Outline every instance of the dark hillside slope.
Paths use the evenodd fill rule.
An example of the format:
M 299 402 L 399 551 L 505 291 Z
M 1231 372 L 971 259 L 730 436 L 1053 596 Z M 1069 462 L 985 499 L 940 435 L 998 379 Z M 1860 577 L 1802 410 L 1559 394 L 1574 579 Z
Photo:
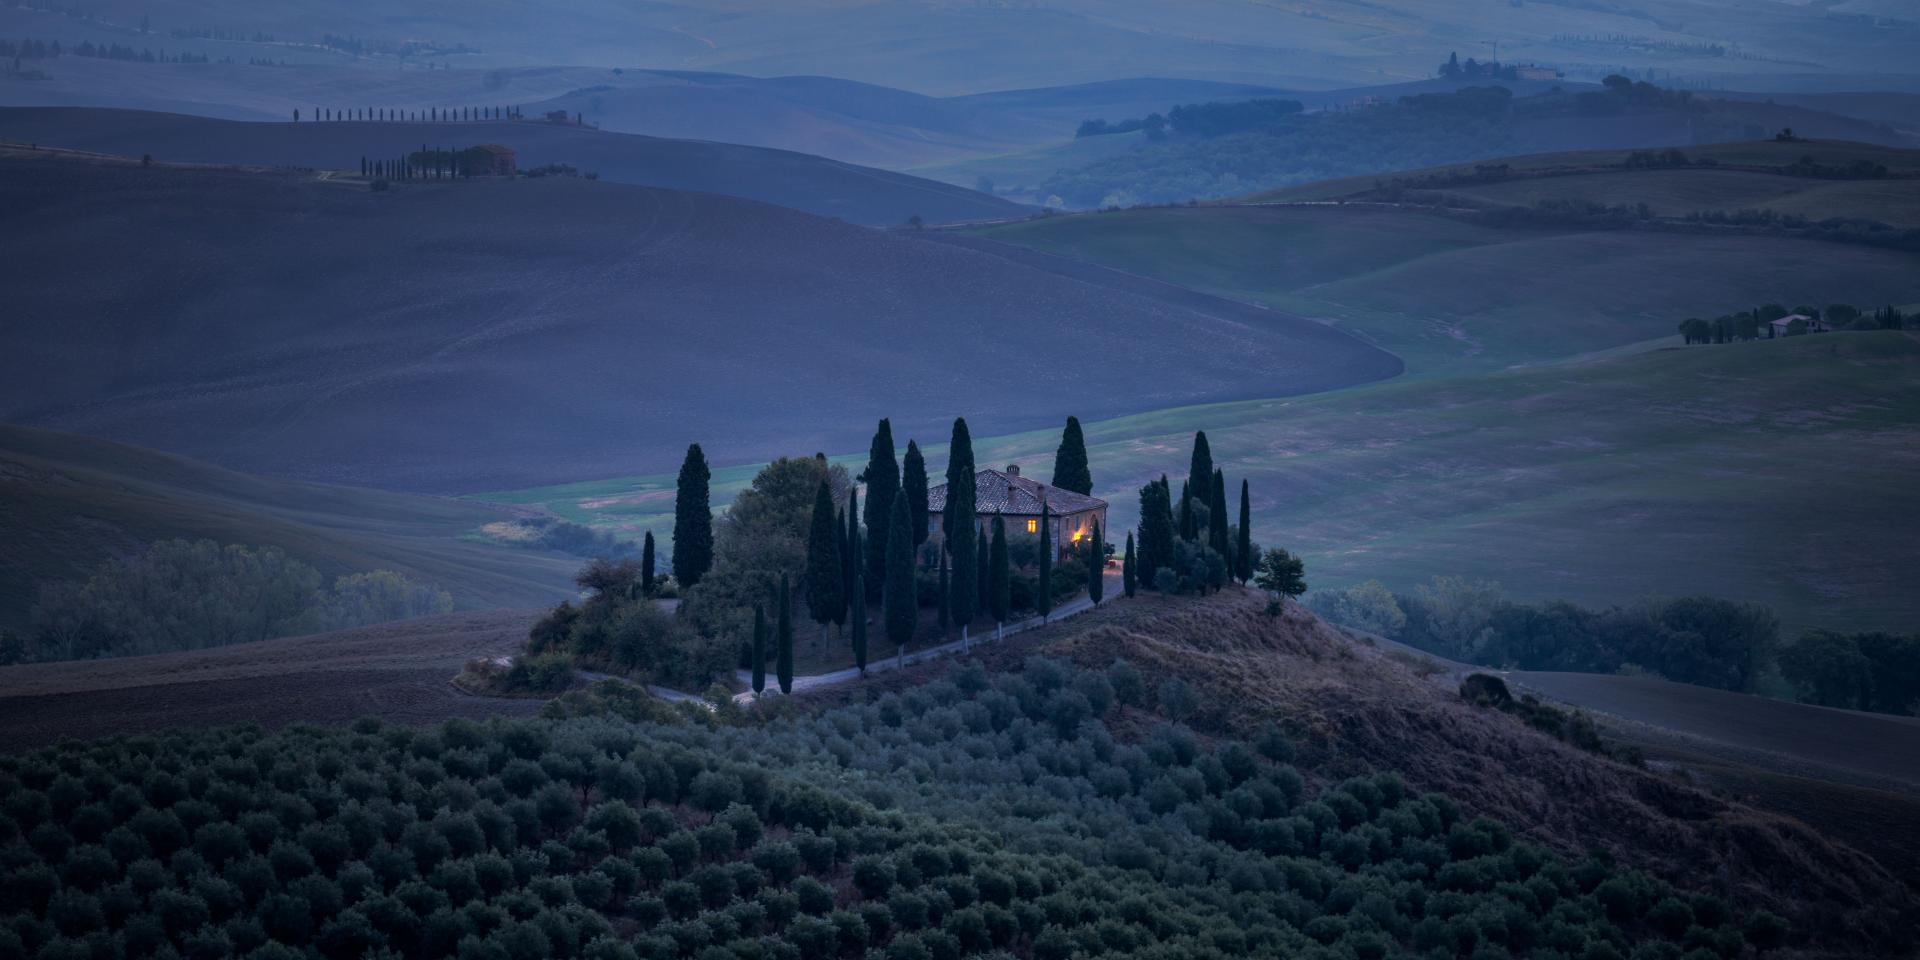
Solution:
M 159 162 L 239 164 L 357 171 L 362 158 L 391 158 L 426 147 L 461 148 L 495 142 L 515 149 L 522 169 L 561 162 L 616 182 L 743 197 L 869 225 L 898 225 L 917 214 L 931 223 L 1010 217 L 1023 212 L 1018 205 L 961 187 L 787 151 L 725 143 L 655 138 L 532 121 L 446 123 L 378 122 L 246 122 L 138 111 L 80 108 L 0 108 L 0 140 L 131 156 L 150 155 Z
M 537 605 L 572 595 L 571 576 L 582 560 L 552 554 L 489 545 L 464 538 L 503 512 L 468 502 L 246 476 L 180 457 L 90 438 L 0 424 L 0 548 L 0 628 L 25 629 L 41 581 L 83 579 L 108 558 L 131 556 L 152 541 L 177 538 L 276 547 L 332 576 L 391 568 L 449 590 L 460 608 Z
M 0 174 L 0 208 L 35 230 L 6 232 L 0 250 L 18 280 L 10 285 L 9 350 L 0 355 L 0 418 L 136 442 L 251 471 L 436 491 L 496 489 L 673 468 L 690 439 L 720 463 L 858 446 L 876 416 L 891 413 L 902 436 L 941 437 L 956 413 L 994 430 L 1050 426 L 1065 408 L 1092 418 L 1186 403 L 1323 390 L 1398 374 L 1396 358 L 1316 323 L 1276 313 L 1225 318 L 1137 292 L 1069 279 L 993 256 L 718 196 L 561 179 L 408 184 L 380 194 L 355 184 L 296 176 L 19 159 Z

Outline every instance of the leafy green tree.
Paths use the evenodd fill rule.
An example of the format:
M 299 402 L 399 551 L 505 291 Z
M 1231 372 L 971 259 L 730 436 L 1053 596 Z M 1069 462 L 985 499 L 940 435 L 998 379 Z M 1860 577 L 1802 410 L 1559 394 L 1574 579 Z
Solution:
M 783 694 L 791 693 L 794 665 L 794 641 L 789 584 L 784 574 L 780 579 L 777 596 L 776 633 L 777 657 L 777 680 Z
M 699 583 L 713 564 L 713 533 L 709 486 L 711 474 L 702 450 L 698 443 L 690 445 L 678 475 L 676 496 L 673 553 L 673 575 L 683 588 L 691 588 Z
M 887 560 L 887 581 L 883 586 L 885 624 L 888 640 L 904 655 L 905 646 L 912 641 L 918 618 L 918 594 L 914 568 L 915 546 L 910 507 L 905 497 L 896 497 L 888 537 Z
M 1089 461 L 1082 429 L 1077 417 L 1069 416 L 1056 455 L 1052 485 L 1084 495 L 1092 495 L 1092 484 Z
M 766 683 L 765 665 L 766 661 L 767 626 L 764 609 L 761 605 L 756 604 L 754 608 L 754 618 L 750 664 L 752 689 L 757 696 L 764 691 Z
M 1252 578 L 1254 571 L 1253 547 L 1250 532 L 1251 517 L 1250 512 L 1250 499 L 1248 481 L 1243 479 L 1240 495 L 1237 538 L 1233 554 L 1234 564 L 1234 576 L 1243 586 Z
M 1130 599 L 1136 597 L 1138 574 L 1134 533 L 1129 532 L 1126 541 L 1122 568 L 1124 596 Z
M 841 533 L 834 513 L 832 492 L 824 471 L 815 499 L 810 526 L 806 565 L 807 602 L 811 618 L 819 625 L 823 639 L 829 623 L 844 620 L 846 597 L 843 591 L 844 566 L 839 553 Z
M 854 588 L 854 576 L 861 568 L 864 554 L 862 549 L 859 521 L 860 509 L 858 491 L 856 487 L 848 492 L 848 508 L 844 514 L 845 533 L 840 553 L 843 567 L 843 595 L 850 604 Z
M 644 535 L 641 566 L 643 591 L 650 597 L 654 592 L 656 581 L 656 545 L 653 533 L 649 530 Z
M 1860 709 L 1867 707 L 1871 696 L 1873 664 L 1861 651 L 1854 637 L 1835 632 L 1820 630 L 1810 632 L 1782 650 L 1777 659 L 1782 674 L 1807 701 L 1826 706 Z
M 901 495 L 905 497 L 909 510 L 909 518 L 913 532 L 913 541 L 916 548 L 930 538 L 929 509 L 929 481 L 924 457 L 916 442 L 910 438 L 903 461 Z
M 1407 625 L 1408 618 L 1394 594 L 1378 580 L 1371 580 L 1343 590 L 1319 590 L 1307 595 L 1304 602 L 1309 609 L 1328 621 L 1388 638 L 1396 638 Z
M 901 479 L 889 419 L 882 418 L 871 443 L 868 465 L 858 479 L 866 484 L 867 496 L 863 518 L 868 540 L 865 556 L 865 583 L 876 591 L 883 584 L 886 573 L 887 532 L 893 501 L 900 491 Z
M 953 559 L 950 587 L 950 612 L 953 623 L 960 627 L 963 645 L 976 612 L 977 576 L 976 558 L 979 545 L 974 538 L 976 520 L 974 457 L 968 428 L 963 418 L 957 418 L 953 427 L 947 471 L 947 497 L 943 521 L 947 551 Z
M 1090 600 L 1096 607 L 1104 598 L 1104 580 L 1105 546 L 1104 533 L 1096 520 L 1092 527 L 1092 535 L 1088 545 L 1088 580 L 1087 587 Z
M 1040 541 L 1038 564 L 1038 588 L 1035 592 L 1035 605 L 1044 623 L 1050 615 L 1052 608 L 1052 581 L 1054 545 L 1052 536 L 1050 507 L 1043 499 L 1041 519 L 1039 523 Z
M 1269 548 L 1263 556 L 1256 579 L 1257 585 L 1270 592 L 1296 598 L 1306 591 L 1303 561 L 1281 548 Z
M 990 609 L 995 622 L 1004 626 L 1010 612 L 1011 594 L 1011 569 L 1004 520 L 1001 515 L 996 515 L 994 519 L 989 561 Z
M 324 614 L 325 625 L 332 629 L 344 629 L 357 626 L 453 612 L 454 604 L 451 594 L 432 585 L 418 582 L 390 569 L 336 577 Z

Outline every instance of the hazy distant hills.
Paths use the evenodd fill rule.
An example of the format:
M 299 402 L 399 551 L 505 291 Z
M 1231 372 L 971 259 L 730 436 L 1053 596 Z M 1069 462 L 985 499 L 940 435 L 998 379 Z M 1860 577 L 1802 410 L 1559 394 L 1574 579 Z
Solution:
M 899 224 L 916 214 L 930 223 L 1018 216 L 1023 209 L 1008 201 L 944 183 L 789 152 L 728 144 L 642 137 L 541 122 L 515 121 L 443 123 L 390 122 L 242 122 L 132 111 L 73 108 L 0 108 L 0 140 L 132 156 L 149 155 L 161 162 L 220 163 L 358 171 L 361 158 L 391 158 L 423 148 L 461 148 L 493 142 L 515 148 L 522 168 L 563 162 L 613 181 L 739 196 L 866 224 Z
M 269 56 L 313 62 L 331 54 L 315 48 L 328 34 L 350 42 L 330 53 L 394 65 L 403 49 L 415 61 L 486 67 L 564 64 L 724 71 L 762 76 L 829 75 L 937 95 L 1072 84 L 1134 76 L 1176 76 L 1301 88 L 1350 86 L 1422 78 L 1452 50 L 1468 55 L 1512 62 L 1540 61 L 1589 79 L 1622 67 L 1708 81 L 1725 77 L 1765 80 L 1762 88 L 1788 89 L 1835 72 L 1883 76 L 1883 88 L 1911 89 L 1920 75 L 1911 53 L 1920 42 L 1920 18 L 1910 4 L 1889 0 L 1807 3 L 1796 0 L 1711 0 L 1496 3 L 1419 0 L 1322 0 L 1309 4 L 1252 4 L 1231 0 L 1035 0 L 1024 2 L 889 3 L 878 0 L 706 0 L 699 2 L 584 0 L 559 7 L 537 0 L 405 0 L 375 5 L 346 0 L 91 0 L 83 6 L 45 4 L 70 14 L 11 7 L 0 13 L 0 34 L 77 37 L 82 31 L 136 33 L 144 21 L 155 37 L 180 45 L 174 30 L 250 38 L 196 45 L 217 59 Z
M 555 178 L 403 185 L 387 192 L 308 177 L 15 158 L 0 173 L 0 208 L 31 229 L 5 231 L 0 250 L 9 266 L 8 349 L 0 359 L 0 419 L 116 438 L 257 472 L 437 491 L 499 488 L 670 468 L 695 439 L 720 463 L 856 448 L 877 416 L 894 414 L 897 436 L 941 437 L 957 413 L 994 432 L 1052 425 L 1065 409 L 1092 418 L 1185 403 L 1322 390 L 1398 373 L 1398 359 L 1316 323 L 1250 307 L 1059 274 L 992 255 L 721 196 Z

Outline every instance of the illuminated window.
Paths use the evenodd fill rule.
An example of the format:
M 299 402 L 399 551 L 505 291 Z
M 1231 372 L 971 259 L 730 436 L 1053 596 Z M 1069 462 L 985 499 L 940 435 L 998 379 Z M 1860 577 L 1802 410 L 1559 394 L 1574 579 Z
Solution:
M 1030 519 L 1026 521 L 1026 529 L 1028 533 L 1036 533 L 1038 530 L 1038 521 L 1036 520 Z

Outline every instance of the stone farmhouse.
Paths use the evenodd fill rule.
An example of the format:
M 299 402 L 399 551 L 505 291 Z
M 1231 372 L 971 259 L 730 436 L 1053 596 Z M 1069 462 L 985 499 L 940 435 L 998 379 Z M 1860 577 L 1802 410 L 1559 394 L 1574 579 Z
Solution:
M 1048 485 L 1021 476 L 1019 465 L 1008 465 L 1004 471 L 989 469 L 977 471 L 975 482 L 977 515 L 984 524 L 996 515 L 1004 518 L 1009 536 L 1039 536 L 1043 502 L 1049 512 L 1056 558 L 1069 545 L 1092 536 L 1094 524 L 1106 531 L 1108 504 L 1104 500 Z M 946 483 L 929 488 L 929 512 L 930 540 L 937 544 L 942 536 L 942 518 L 946 509 L 948 489 Z

